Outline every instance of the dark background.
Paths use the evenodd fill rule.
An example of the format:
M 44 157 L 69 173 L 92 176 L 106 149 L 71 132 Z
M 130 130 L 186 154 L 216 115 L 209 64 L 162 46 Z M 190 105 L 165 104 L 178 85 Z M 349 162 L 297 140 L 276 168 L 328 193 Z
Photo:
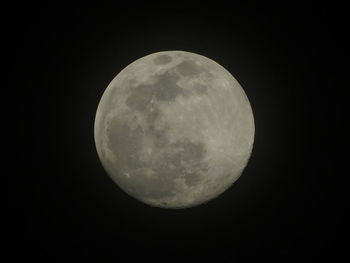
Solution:
M 201 261 L 209 256 L 233 260 L 266 259 L 309 261 L 324 258 L 334 259 L 341 256 L 344 248 L 342 239 L 345 192 L 340 187 L 346 174 L 340 170 L 342 140 L 340 132 L 345 121 L 342 116 L 345 107 L 340 101 L 342 91 L 345 87 L 340 78 L 345 49 L 339 37 L 347 32 L 343 28 L 345 18 L 341 6 L 320 4 L 252 4 L 240 5 L 234 0 L 231 4 L 195 2 L 174 2 L 163 4 L 97 5 L 63 6 L 58 4 L 18 6 L 6 25 L 9 30 L 11 40 L 9 49 L 12 59 L 9 83 L 18 104 L 10 107 L 15 113 L 16 147 L 12 165 L 16 172 L 9 173 L 8 200 L 10 215 L 10 251 L 12 259 L 19 257 L 45 262 L 89 261 L 94 262 L 120 261 L 125 262 L 123 258 L 149 260 L 195 257 Z M 252 156 L 242 176 L 230 189 L 213 201 L 195 208 L 180 210 L 168 210 L 149 207 L 126 195 L 111 181 L 103 169 L 96 153 L 93 136 L 94 117 L 99 100 L 106 87 L 119 71 L 138 58 L 154 52 L 174 49 L 198 53 L 213 59 L 230 71 L 241 84 L 250 100 L 255 117 L 256 135 Z

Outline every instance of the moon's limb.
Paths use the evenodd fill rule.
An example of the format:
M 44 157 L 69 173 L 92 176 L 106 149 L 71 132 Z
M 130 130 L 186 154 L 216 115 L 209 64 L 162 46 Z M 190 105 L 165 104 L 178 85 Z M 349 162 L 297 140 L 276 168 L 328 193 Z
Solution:
M 249 102 L 242 88 L 229 72 L 212 60 L 196 54 L 180 51 L 167 51 L 149 55 L 134 62 L 128 66 L 110 83 L 101 99 L 96 115 L 95 124 L 95 140 L 98 153 L 104 167 L 113 180 L 125 191 L 141 201 L 154 206 L 173 208 L 180 208 L 194 206 L 210 200 L 225 191 L 241 174 L 250 156 L 254 138 L 254 120 Z

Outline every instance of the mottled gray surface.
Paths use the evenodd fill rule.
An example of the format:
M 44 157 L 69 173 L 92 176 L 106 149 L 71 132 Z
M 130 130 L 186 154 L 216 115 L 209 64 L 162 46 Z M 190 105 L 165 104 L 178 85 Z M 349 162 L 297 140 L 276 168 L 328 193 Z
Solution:
M 98 153 L 104 167 L 113 180 L 128 194 L 145 203 L 155 206 L 170 208 L 182 208 L 198 205 L 215 197 L 227 189 L 241 174 L 249 158 L 252 148 L 254 136 L 254 120 L 248 100 L 238 82 L 221 66 L 205 57 L 188 52 L 176 51 L 154 53 L 142 58 L 129 65 L 110 83 L 101 99 L 96 115 L 95 124 L 95 140 Z

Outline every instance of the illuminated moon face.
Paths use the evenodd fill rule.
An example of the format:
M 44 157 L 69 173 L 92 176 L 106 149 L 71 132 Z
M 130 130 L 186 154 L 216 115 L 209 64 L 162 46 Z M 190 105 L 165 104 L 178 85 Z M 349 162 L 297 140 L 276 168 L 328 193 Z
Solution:
M 95 120 L 95 141 L 98 154 L 104 168 L 116 184 L 129 195 L 149 205 L 166 208 L 181 208 L 192 207 L 208 201 L 220 195 L 238 179 L 245 167 L 251 154 L 254 138 L 254 119 L 249 101 L 240 85 L 230 73 L 214 61 L 197 54 L 180 51 L 167 51 L 152 54 L 141 58 L 130 64 L 117 75 L 105 90 L 98 107 Z

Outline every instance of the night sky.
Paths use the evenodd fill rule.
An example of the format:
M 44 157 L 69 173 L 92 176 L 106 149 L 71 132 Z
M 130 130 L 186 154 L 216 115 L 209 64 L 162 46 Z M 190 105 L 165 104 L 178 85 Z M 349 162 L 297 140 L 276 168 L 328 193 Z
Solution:
M 16 146 L 11 165 L 14 170 L 8 173 L 9 241 L 11 257 L 44 262 L 125 262 L 125 258 L 141 260 L 161 260 L 165 262 L 174 257 L 186 261 L 189 256 L 201 261 L 211 256 L 221 263 L 223 259 L 238 260 L 311 260 L 340 257 L 345 246 L 342 240 L 345 208 L 345 191 L 341 188 L 346 173 L 341 171 L 342 143 L 341 129 L 346 121 L 342 115 L 346 105 L 340 102 L 344 87 L 340 77 L 345 49 L 339 38 L 344 35 L 342 7 L 322 5 L 300 4 L 285 5 L 221 4 L 217 2 L 192 4 L 171 1 L 160 5 L 137 4 L 108 6 L 83 4 L 79 6 L 41 5 L 20 6 L 6 25 L 9 31 L 11 62 L 8 90 L 15 92 L 12 100 L 2 99 L 9 112 L 15 109 L 15 136 Z M 94 117 L 100 98 L 110 81 L 128 64 L 145 55 L 163 50 L 182 50 L 201 54 L 221 64 L 239 81 L 248 96 L 254 113 L 256 133 L 252 156 L 242 176 L 231 188 L 214 200 L 195 208 L 180 210 L 169 210 L 149 207 L 128 196 L 107 176 L 97 156 L 93 135 Z

